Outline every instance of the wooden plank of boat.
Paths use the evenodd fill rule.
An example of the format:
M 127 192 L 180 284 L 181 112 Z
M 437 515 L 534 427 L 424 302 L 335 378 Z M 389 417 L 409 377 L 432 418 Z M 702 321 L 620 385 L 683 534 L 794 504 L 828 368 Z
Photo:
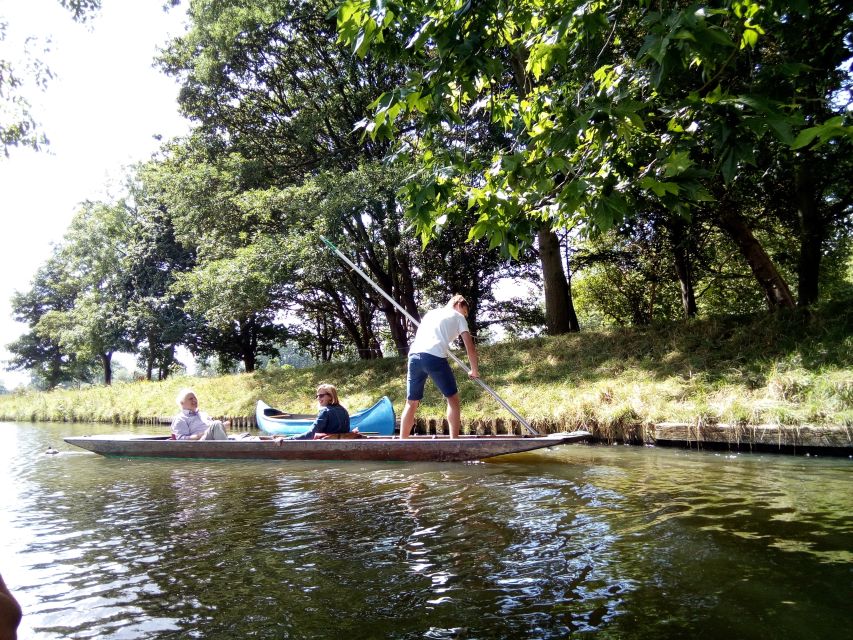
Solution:
M 256 420 L 258 428 L 267 433 L 274 435 L 295 435 L 309 431 L 317 415 L 293 414 L 271 407 L 260 399 L 256 406 Z M 393 435 L 396 425 L 395 413 L 391 401 L 385 396 L 372 406 L 366 409 L 350 414 L 350 424 L 353 429 L 357 428 L 363 433 L 371 433 L 388 436 Z
M 413 462 L 418 461 L 452 462 L 470 461 L 523 452 L 586 440 L 591 435 L 587 432 L 578 432 L 554 434 L 542 437 L 506 436 L 464 436 L 460 438 L 417 436 L 405 439 L 376 436 L 346 439 L 298 440 L 256 438 L 215 441 L 190 441 L 172 440 L 165 436 L 142 436 L 100 435 L 64 438 L 67 443 L 105 456 L 226 459 L 399 461 Z

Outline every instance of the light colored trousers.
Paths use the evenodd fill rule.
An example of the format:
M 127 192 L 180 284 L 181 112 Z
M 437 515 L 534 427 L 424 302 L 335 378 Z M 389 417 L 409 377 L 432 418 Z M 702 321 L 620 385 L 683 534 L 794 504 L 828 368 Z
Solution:
M 228 437 L 221 422 L 217 420 L 218 421 L 213 421 L 200 439 L 203 440 L 228 440 Z

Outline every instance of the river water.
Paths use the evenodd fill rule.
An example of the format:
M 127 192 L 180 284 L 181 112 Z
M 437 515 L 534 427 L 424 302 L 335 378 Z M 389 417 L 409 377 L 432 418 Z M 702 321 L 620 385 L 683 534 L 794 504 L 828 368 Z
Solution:
M 61 436 L 116 431 L 115 426 L 0 423 L 0 572 L 25 609 L 19 639 L 98 638 L 134 639 L 351 638 L 826 638 L 853 637 L 853 460 L 840 458 L 714 453 L 667 449 L 574 445 L 516 457 L 499 463 L 445 464 L 108 459 L 65 445 Z M 60 454 L 43 453 L 51 444 Z

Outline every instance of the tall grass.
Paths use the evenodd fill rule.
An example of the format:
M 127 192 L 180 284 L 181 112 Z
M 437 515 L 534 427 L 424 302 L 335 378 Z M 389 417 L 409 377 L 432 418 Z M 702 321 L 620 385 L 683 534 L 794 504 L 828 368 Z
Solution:
M 506 401 L 529 420 L 562 427 L 642 427 L 661 422 L 722 423 L 744 426 L 763 424 L 853 426 L 853 314 L 848 303 L 841 302 L 810 313 L 794 312 L 693 320 L 641 328 L 617 328 L 497 344 L 480 348 L 480 374 Z M 130 422 L 143 417 L 167 416 L 176 412 L 175 396 L 180 387 L 191 386 L 199 395 L 201 408 L 212 414 L 230 416 L 252 415 L 257 399 L 294 412 L 314 412 L 314 389 L 321 381 L 336 384 L 343 404 L 353 410 L 367 407 L 385 394 L 390 397 L 399 415 L 405 399 L 405 359 L 394 357 L 375 361 L 328 363 L 305 369 L 278 368 L 216 378 L 174 378 L 160 382 L 140 382 L 43 393 L 15 393 L 0 397 L 0 418 L 19 421 L 58 420 Z M 464 422 L 510 417 L 481 387 L 465 380 L 458 372 Z M 418 416 L 439 419 L 444 416 L 444 401 L 430 383 Z

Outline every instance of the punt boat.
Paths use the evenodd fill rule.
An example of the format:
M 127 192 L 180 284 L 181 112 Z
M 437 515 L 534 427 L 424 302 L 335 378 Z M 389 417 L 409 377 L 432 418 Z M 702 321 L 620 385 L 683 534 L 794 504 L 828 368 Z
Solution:
M 459 462 L 480 460 L 583 441 L 591 436 L 587 431 L 577 431 L 539 436 L 496 435 L 492 436 L 465 436 L 455 439 L 444 436 L 415 436 L 405 439 L 383 436 L 328 437 L 320 440 L 290 440 L 266 436 L 200 441 L 173 440 L 168 436 L 98 435 L 64 438 L 66 443 L 106 456 L 175 458 L 294 460 L 335 460 L 426 462 Z

